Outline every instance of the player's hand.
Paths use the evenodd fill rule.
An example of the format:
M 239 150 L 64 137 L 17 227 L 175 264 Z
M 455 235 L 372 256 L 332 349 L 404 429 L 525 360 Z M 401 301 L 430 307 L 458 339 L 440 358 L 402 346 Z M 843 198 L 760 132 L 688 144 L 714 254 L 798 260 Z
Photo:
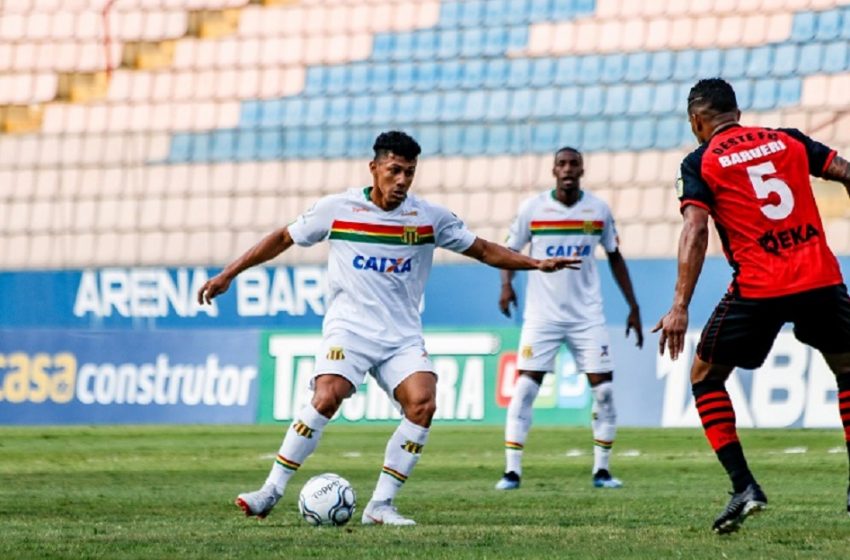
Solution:
M 575 258 L 555 257 L 538 261 L 537 270 L 548 273 L 560 270 L 567 268 L 576 270 L 580 269 L 581 259 Z
M 199 304 L 210 304 L 213 299 L 227 291 L 232 279 L 224 274 L 219 274 L 206 282 L 200 289 L 198 292 L 197 297 Z
M 636 345 L 638 348 L 642 348 L 644 338 L 642 330 L 642 325 L 638 306 L 631 309 L 627 319 L 626 336 L 627 338 L 632 330 L 634 330 L 637 338 Z
M 512 303 L 515 308 L 517 305 L 517 300 L 515 292 L 510 282 L 502 285 L 502 288 L 499 300 L 499 309 L 505 316 L 509 318 L 511 317 L 510 304 Z
M 659 341 L 659 354 L 664 355 L 665 345 L 668 347 L 670 358 L 675 361 L 682 352 L 684 348 L 684 342 L 688 324 L 688 313 L 687 308 L 674 306 L 667 314 L 660 319 L 657 325 L 653 328 L 652 333 L 661 331 L 661 335 Z

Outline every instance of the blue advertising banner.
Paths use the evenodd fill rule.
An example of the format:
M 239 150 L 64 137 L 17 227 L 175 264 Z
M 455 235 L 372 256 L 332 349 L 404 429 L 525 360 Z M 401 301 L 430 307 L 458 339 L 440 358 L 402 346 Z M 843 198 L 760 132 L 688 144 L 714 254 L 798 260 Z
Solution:
M 165 331 L 143 332 L 109 331 L 3 330 L 0 334 L 0 424 L 38 424 L 253 423 L 256 419 L 259 380 L 257 373 L 258 335 L 256 331 Z

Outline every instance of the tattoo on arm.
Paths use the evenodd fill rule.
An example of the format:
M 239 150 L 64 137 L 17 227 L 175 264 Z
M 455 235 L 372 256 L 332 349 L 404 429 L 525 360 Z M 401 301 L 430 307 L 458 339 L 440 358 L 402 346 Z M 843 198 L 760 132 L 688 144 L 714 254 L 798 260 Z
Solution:
M 850 162 L 841 157 L 836 155 L 828 166 L 823 175 L 825 179 L 843 183 L 850 193 Z

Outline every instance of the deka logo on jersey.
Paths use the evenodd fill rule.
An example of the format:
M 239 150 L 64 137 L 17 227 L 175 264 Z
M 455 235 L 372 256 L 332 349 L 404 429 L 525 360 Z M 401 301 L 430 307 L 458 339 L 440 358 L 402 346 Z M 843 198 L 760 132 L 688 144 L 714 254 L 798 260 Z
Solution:
M 362 270 L 371 270 L 383 273 L 393 273 L 398 274 L 410 272 L 412 267 L 412 258 L 379 257 L 358 255 L 353 260 L 353 265 L 355 269 Z
M 591 253 L 591 249 L 590 245 L 551 245 L 546 247 L 546 255 L 549 257 L 580 257 L 589 256 Z

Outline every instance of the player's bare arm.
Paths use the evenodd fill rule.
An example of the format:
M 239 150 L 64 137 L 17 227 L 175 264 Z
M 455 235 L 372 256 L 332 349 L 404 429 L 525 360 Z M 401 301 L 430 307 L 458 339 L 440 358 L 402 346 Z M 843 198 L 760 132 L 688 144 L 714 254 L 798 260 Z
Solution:
M 272 232 L 230 264 L 220 273 L 205 283 L 198 292 L 198 300 L 199 304 L 210 303 L 212 299 L 227 291 L 231 282 L 238 274 L 247 269 L 272 259 L 291 247 L 294 243 L 287 226 Z
M 849 195 L 850 195 L 850 162 L 836 155 L 827 167 L 823 175 L 825 179 L 839 182 L 843 184 Z
M 643 342 L 643 334 L 639 308 L 634 292 L 628 269 L 625 260 L 619 250 L 607 253 L 610 268 L 615 279 L 629 306 L 629 314 L 627 318 L 626 333 L 627 338 L 632 329 L 636 336 L 636 345 L 641 349 Z
M 578 269 L 582 259 L 561 257 L 557 257 L 541 260 L 536 259 L 511 250 L 497 244 L 478 237 L 473 243 L 463 254 L 484 263 L 497 268 L 515 270 L 539 270 L 543 272 L 552 272 L 566 268 Z
M 684 340 L 688 325 L 688 308 L 704 262 L 708 241 L 708 211 L 698 206 L 689 205 L 684 208 L 684 223 L 679 242 L 678 255 L 678 274 L 672 307 L 659 321 L 651 332 L 661 331 L 659 342 L 659 351 L 663 356 L 666 343 L 671 359 L 676 360 L 684 347 Z
M 510 307 L 512 303 L 515 308 L 517 305 L 517 301 L 516 294 L 513 288 L 512 283 L 515 272 L 511 270 L 502 269 L 500 272 L 501 282 L 501 291 L 499 301 L 499 310 L 507 317 L 511 317 Z

